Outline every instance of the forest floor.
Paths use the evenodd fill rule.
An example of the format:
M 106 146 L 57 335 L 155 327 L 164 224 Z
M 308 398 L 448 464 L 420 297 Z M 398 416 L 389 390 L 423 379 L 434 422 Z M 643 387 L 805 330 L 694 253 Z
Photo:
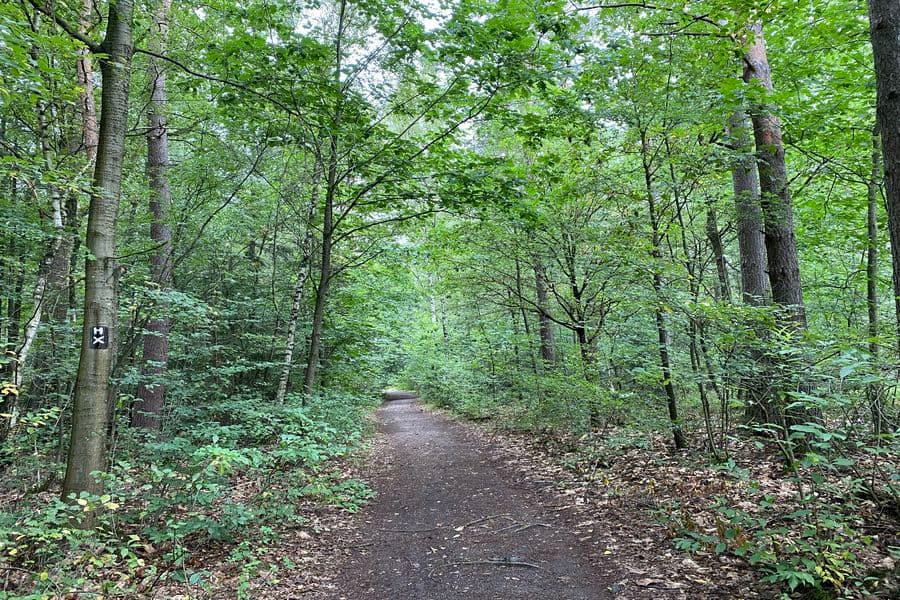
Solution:
M 279 573 L 278 583 L 259 592 L 268 598 L 297 598 L 321 600 L 440 600 L 452 598 L 495 600 L 527 598 L 555 600 L 753 598 L 772 597 L 772 591 L 759 587 L 752 573 L 723 564 L 715 557 L 698 562 L 674 549 L 666 528 L 655 520 L 649 504 L 631 496 L 601 503 L 586 497 L 573 480 L 566 481 L 558 461 L 514 435 L 496 434 L 475 425 L 461 423 L 424 407 L 419 401 L 406 399 L 388 402 L 376 412 L 379 432 L 358 474 L 376 490 L 377 499 L 353 517 L 325 516 L 314 528 L 287 541 L 280 551 L 297 554 L 297 569 Z

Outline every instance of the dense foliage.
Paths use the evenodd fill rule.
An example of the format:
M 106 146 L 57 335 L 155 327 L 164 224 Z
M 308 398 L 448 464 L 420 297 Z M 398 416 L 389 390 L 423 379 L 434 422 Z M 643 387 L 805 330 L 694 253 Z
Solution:
M 866 2 L 855 0 L 804 3 L 728 1 L 579 3 L 558 0 L 325 2 L 19 1 L 0 3 L 0 346 L 1 592 L 42 598 L 80 589 L 142 593 L 169 580 L 202 588 L 209 573 L 189 560 L 197 549 L 223 543 L 245 582 L 276 565 L 261 562 L 265 544 L 304 519 L 305 501 L 357 509 L 371 493 L 335 466 L 366 436 L 366 413 L 385 386 L 414 386 L 428 401 L 467 417 L 572 444 L 572 466 L 616 448 L 621 439 L 660 439 L 757 490 L 744 499 L 716 498 L 706 507 L 717 525 L 705 527 L 674 505 L 667 512 L 676 548 L 739 557 L 782 591 L 834 597 L 893 593 L 900 554 L 900 440 L 897 435 L 900 307 L 890 268 L 900 257 L 900 241 L 888 235 L 900 215 L 885 190 L 873 58 Z M 754 479 L 752 466 L 769 462 L 792 493 L 776 498 Z M 87 335 L 105 325 L 111 347 L 94 348 Z M 88 375 L 97 361 L 110 374 L 90 390 Z M 117 21 L 135 42 L 114 44 Z M 106 170 L 116 155 L 121 191 Z M 118 145 L 108 134 L 116 117 L 123 127 Z M 117 73 L 131 80 L 115 98 Z M 112 201 L 112 221 L 96 214 Z M 71 443 L 99 438 L 94 450 Z

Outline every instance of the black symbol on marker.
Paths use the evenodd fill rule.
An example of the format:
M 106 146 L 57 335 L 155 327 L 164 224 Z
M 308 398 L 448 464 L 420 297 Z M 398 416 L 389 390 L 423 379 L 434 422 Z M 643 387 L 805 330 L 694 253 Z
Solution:
M 90 344 L 90 348 L 97 350 L 109 348 L 109 331 L 108 327 L 102 326 L 93 326 L 91 329 Z

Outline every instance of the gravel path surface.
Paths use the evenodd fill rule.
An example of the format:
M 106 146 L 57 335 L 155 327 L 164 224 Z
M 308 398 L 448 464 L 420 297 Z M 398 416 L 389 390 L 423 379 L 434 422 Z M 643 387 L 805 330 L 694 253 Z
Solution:
M 379 495 L 358 519 L 358 540 L 347 558 L 337 565 L 336 588 L 327 597 L 344 600 L 437 600 L 463 598 L 470 600 L 596 600 L 613 598 L 614 573 L 602 573 L 589 556 L 598 549 L 579 542 L 563 511 L 553 506 L 554 498 L 522 479 L 472 429 L 424 408 L 416 399 L 388 401 L 377 413 L 381 438 L 370 460 L 368 479 Z

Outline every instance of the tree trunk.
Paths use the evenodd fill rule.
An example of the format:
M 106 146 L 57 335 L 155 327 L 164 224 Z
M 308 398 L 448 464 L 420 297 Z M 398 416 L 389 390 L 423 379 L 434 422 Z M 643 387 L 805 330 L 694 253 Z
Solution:
M 743 302 L 750 305 L 765 305 L 771 300 L 771 293 L 766 268 L 767 261 L 759 194 L 756 164 L 749 135 L 751 126 L 743 112 L 739 111 L 734 113 L 729 121 L 729 134 L 732 148 L 738 155 L 732 170 L 732 176 L 736 210 L 742 293 Z
M 670 336 L 667 326 L 663 303 L 663 292 L 664 286 L 659 264 L 662 258 L 662 237 L 660 231 L 656 192 L 653 188 L 653 168 L 648 160 L 649 150 L 646 130 L 641 130 L 641 153 L 651 230 L 652 286 L 654 293 L 654 308 L 662 384 L 666 396 L 668 413 L 672 429 L 673 439 L 676 449 L 682 449 L 688 446 L 682 430 L 678 415 L 678 403 L 674 385 L 669 352 Z
M 94 94 L 94 74 L 91 55 L 88 49 L 82 49 L 79 53 L 79 58 L 76 65 L 78 82 L 81 89 L 79 96 L 79 111 L 82 121 L 82 129 L 83 135 L 82 144 L 88 161 L 91 165 L 96 158 L 99 139 L 99 131 Z M 90 27 L 94 6 L 93 0 L 83 0 L 80 27 L 83 34 Z
M 91 473 L 106 470 L 107 404 L 113 358 L 116 323 L 118 269 L 116 263 L 116 222 L 124 156 L 128 109 L 128 93 L 133 46 L 132 37 L 132 0 L 119 0 L 109 6 L 106 35 L 101 48 L 105 56 L 100 62 L 103 85 L 99 140 L 87 230 L 87 248 L 91 254 L 86 263 L 85 290 L 85 305 L 81 352 L 74 397 L 71 434 L 63 492 L 63 496 L 84 491 L 98 494 L 103 488 Z M 105 340 L 92 339 L 97 327 L 107 327 Z
M 533 268 L 535 277 L 536 301 L 538 306 L 540 346 L 541 357 L 545 365 L 552 366 L 556 364 L 555 338 L 552 322 L 547 313 L 549 307 L 546 274 L 543 264 L 538 256 L 534 256 Z
M 757 153 L 757 165 L 760 182 L 761 204 L 765 227 L 764 234 L 769 278 L 774 302 L 785 309 L 787 318 L 799 329 L 806 329 L 806 319 L 803 301 L 798 257 L 794 232 L 791 198 L 786 171 L 785 154 L 779 119 L 771 113 L 771 108 L 762 101 L 752 108 L 751 114 Z M 753 40 L 744 57 L 744 81 L 748 83 L 756 82 L 768 93 L 774 91 L 761 24 L 754 24 L 749 27 Z
M 732 179 L 735 202 L 741 278 L 742 301 L 749 306 L 764 306 L 771 302 L 771 291 L 766 270 L 767 259 L 757 170 L 750 134 L 752 125 L 743 111 L 738 110 L 729 118 L 728 131 L 731 142 L 730 146 L 735 152 L 735 162 L 732 168 Z M 767 423 L 775 413 L 767 387 L 766 358 L 757 343 L 749 351 L 749 357 L 759 368 L 741 378 L 740 393 L 745 405 L 745 419 L 750 423 Z M 757 333 L 761 338 L 767 333 L 754 322 Z
M 707 209 L 707 215 L 706 232 L 712 248 L 717 271 L 717 283 L 716 290 L 717 300 L 731 303 L 731 287 L 728 280 L 727 267 L 722 241 L 717 222 L 717 215 L 714 206 L 710 205 Z
M 282 404 L 285 398 L 292 367 L 296 336 L 296 332 L 300 316 L 300 312 L 304 289 L 309 278 L 311 269 L 312 249 L 313 234 L 314 230 L 312 220 L 318 206 L 319 196 L 318 188 L 321 175 L 321 168 L 320 163 L 317 159 L 311 186 L 311 193 L 306 230 L 301 248 L 302 255 L 299 266 L 294 292 L 280 377 L 275 399 L 276 404 Z
M 334 205 L 337 192 L 338 178 L 338 140 L 342 119 L 342 102 L 343 86 L 341 80 L 342 50 L 346 1 L 340 1 L 337 32 L 335 42 L 335 53 L 334 86 L 337 100 L 329 138 L 329 158 L 325 199 L 319 284 L 317 290 L 307 361 L 304 384 L 305 397 L 310 397 L 315 387 L 324 320 L 325 304 L 332 277 L 332 255 L 334 240 Z
M 167 173 L 169 162 L 168 156 L 166 76 L 161 60 L 151 56 L 149 63 L 149 74 L 151 89 L 148 117 L 147 144 L 147 169 L 151 194 L 149 206 L 151 214 L 150 237 L 156 248 L 150 259 L 151 280 L 159 292 L 166 293 L 172 286 L 172 233 L 167 219 L 171 204 L 171 193 Z M 147 323 L 143 341 L 142 382 L 137 391 L 137 400 L 134 405 L 131 417 L 131 426 L 155 430 L 160 429 L 166 389 L 164 384 L 158 380 L 165 375 L 168 358 L 168 340 L 170 324 L 164 302 L 150 309 L 156 313 Z M 158 5 L 154 16 L 150 44 L 151 50 L 157 53 L 165 51 L 171 0 L 162 0 Z
M 48 302 L 61 293 L 64 288 L 67 275 L 69 258 L 63 208 L 62 193 L 58 186 L 51 184 L 47 190 L 51 203 L 51 224 L 53 236 L 48 243 L 39 265 L 35 284 L 32 295 L 32 309 L 23 331 L 22 341 L 15 353 L 15 368 L 13 382 L 17 388 L 21 388 L 24 382 L 25 368 L 32 346 L 36 339 Z M 51 104 L 40 101 L 37 106 L 38 118 L 37 134 L 42 160 L 42 165 L 46 172 L 52 172 L 56 164 L 51 128 L 47 121 L 47 116 L 55 113 Z M 38 46 L 32 46 L 31 57 L 35 65 L 40 61 Z M 40 19 L 36 16 L 31 26 L 36 33 L 40 26 Z M 10 421 L 15 422 L 15 410 Z
M 894 293 L 898 357 L 900 357 L 900 4 L 895 0 L 869 0 L 870 31 L 873 50 L 877 85 L 877 120 L 881 135 L 883 155 L 888 226 L 892 259 L 892 276 Z
M 879 358 L 878 332 L 879 334 L 877 281 L 878 277 L 878 233 L 877 212 L 882 170 L 881 141 L 877 125 L 873 130 L 871 162 L 871 172 L 867 187 L 867 251 L 866 270 L 867 304 L 867 330 L 870 359 L 877 373 Z M 873 427 L 876 435 L 882 433 L 886 426 L 883 405 L 882 390 L 880 385 L 873 383 L 866 388 L 873 419 Z

